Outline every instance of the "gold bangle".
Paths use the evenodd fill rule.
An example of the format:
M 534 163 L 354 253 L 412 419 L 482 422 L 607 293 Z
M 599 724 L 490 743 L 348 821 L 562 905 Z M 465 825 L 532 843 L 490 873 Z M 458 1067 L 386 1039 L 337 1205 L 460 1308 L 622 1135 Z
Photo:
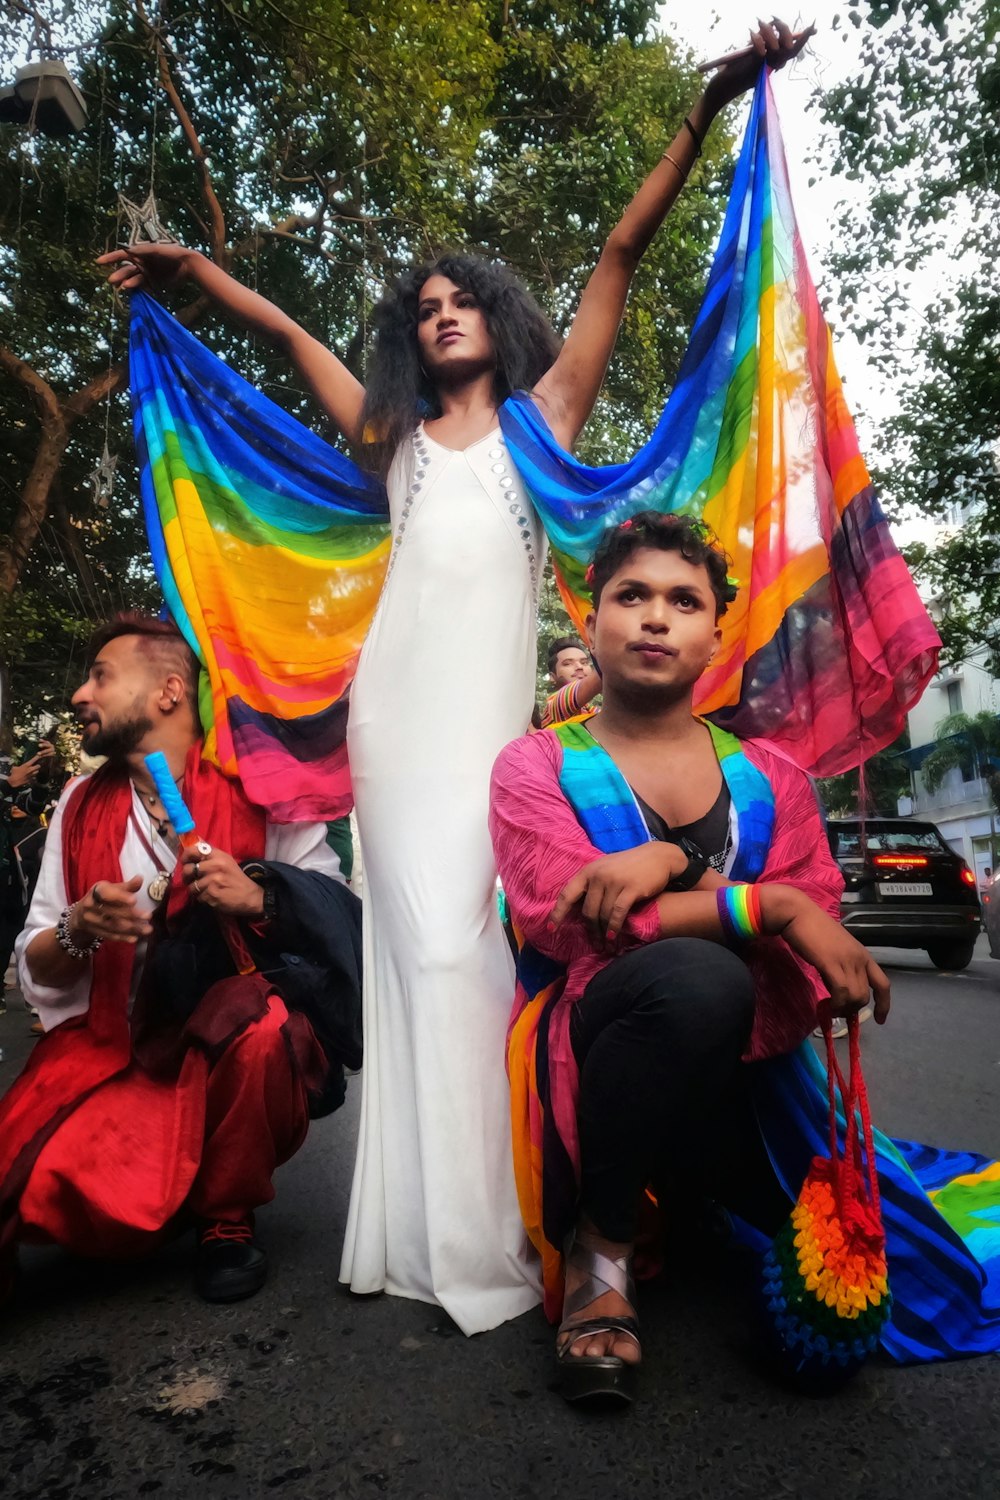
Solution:
M 681 177 L 682 181 L 686 181 L 689 172 L 682 167 L 669 152 L 664 152 L 660 159 L 667 162 L 677 170 Z

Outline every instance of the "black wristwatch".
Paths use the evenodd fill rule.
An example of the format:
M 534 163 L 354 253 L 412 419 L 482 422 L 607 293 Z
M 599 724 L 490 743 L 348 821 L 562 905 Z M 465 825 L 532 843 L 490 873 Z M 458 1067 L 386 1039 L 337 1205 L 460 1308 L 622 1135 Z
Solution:
M 242 866 L 243 872 L 262 889 L 263 907 L 261 921 L 265 923 L 276 921 L 278 916 L 278 900 L 277 883 L 264 863 L 257 861 L 249 861 Z
M 681 836 L 676 842 L 688 858 L 688 864 L 685 870 L 671 880 L 665 888 L 666 892 L 677 893 L 691 890 L 698 882 L 708 867 L 708 861 L 702 850 L 688 838 Z

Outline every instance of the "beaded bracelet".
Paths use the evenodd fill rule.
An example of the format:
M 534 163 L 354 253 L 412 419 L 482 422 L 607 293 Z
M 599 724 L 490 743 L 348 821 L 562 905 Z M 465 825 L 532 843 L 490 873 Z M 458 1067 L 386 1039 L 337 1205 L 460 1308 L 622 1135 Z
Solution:
M 87 946 L 82 946 L 73 939 L 70 930 L 70 924 L 75 906 L 71 905 L 64 908 L 57 922 L 55 929 L 55 934 L 58 944 L 71 956 L 78 959 L 88 958 L 101 946 L 103 939 L 99 937 L 92 938 Z
M 763 931 L 759 892 L 753 884 L 738 884 L 717 888 L 717 910 L 726 940 L 732 944 L 739 944 L 761 935 Z

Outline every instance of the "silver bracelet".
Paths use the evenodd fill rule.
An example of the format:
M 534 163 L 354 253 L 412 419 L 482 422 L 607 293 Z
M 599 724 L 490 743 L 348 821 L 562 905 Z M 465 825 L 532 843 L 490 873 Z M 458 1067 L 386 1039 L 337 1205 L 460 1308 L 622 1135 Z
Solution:
M 63 909 L 55 928 L 55 934 L 58 944 L 71 956 L 77 959 L 84 959 L 89 957 L 99 949 L 103 940 L 101 937 L 94 937 L 87 946 L 82 946 L 74 940 L 70 932 L 70 924 L 74 908 L 72 904 Z

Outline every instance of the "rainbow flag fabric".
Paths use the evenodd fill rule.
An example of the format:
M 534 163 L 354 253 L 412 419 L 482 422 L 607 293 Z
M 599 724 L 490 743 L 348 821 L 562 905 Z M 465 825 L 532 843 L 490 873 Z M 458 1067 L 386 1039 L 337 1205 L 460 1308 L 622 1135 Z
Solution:
M 763 74 L 755 95 L 719 246 L 677 385 L 648 444 L 626 464 L 588 468 L 558 446 L 530 395 L 518 393 L 505 402 L 499 417 L 513 460 L 546 528 L 564 601 L 579 626 L 590 607 L 583 574 L 605 529 L 646 508 L 697 514 L 718 533 L 742 587 L 724 619 L 724 642 L 695 699 L 698 710 L 737 735 L 767 737 L 813 775 L 843 772 L 893 740 L 935 668 L 939 641 L 885 522 L 860 454 L 793 213 L 771 85 Z M 167 605 L 204 665 L 202 712 L 209 757 L 243 780 L 250 797 L 282 822 L 337 817 L 351 806 L 345 739 L 348 693 L 385 574 L 390 544 L 383 487 L 217 359 L 152 299 L 132 298 L 131 362 L 134 421 L 150 546 Z
M 131 388 L 143 503 L 154 566 L 170 613 L 203 664 L 200 713 L 206 732 L 206 753 L 229 775 L 239 774 L 250 798 L 279 821 L 326 820 L 349 811 L 352 803 L 346 749 L 347 694 L 385 574 L 390 547 L 384 488 L 230 369 L 148 296 L 133 296 L 130 349 Z
M 769 738 L 812 774 L 830 775 L 852 767 L 894 739 L 936 667 L 939 640 L 875 498 L 834 362 L 831 337 L 812 281 L 794 214 L 771 81 L 765 69 L 756 90 L 723 228 L 705 295 L 675 387 L 650 442 L 627 464 L 591 469 L 557 447 L 535 403 L 520 395 L 501 412 L 505 435 L 528 491 L 545 524 L 564 602 L 579 627 L 590 605 L 584 574 L 604 530 L 645 509 L 693 514 L 712 527 L 729 553 L 741 591 L 723 620 L 723 645 L 698 688 L 696 708 L 739 735 Z

